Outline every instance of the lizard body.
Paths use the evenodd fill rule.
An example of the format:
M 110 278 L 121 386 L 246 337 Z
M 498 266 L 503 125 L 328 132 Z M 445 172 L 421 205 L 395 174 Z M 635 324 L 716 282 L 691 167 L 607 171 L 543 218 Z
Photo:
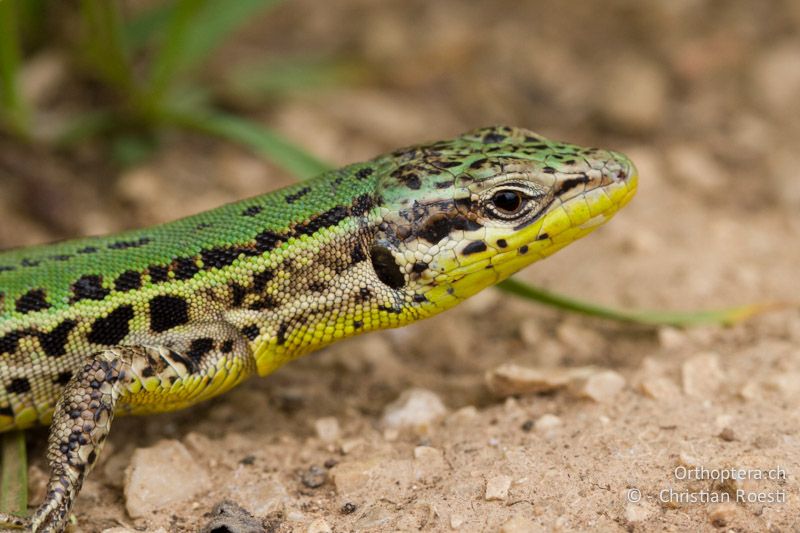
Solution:
M 38 532 L 61 531 L 82 482 L 97 459 L 115 414 L 138 414 L 179 409 L 224 392 L 253 374 L 266 375 L 290 360 L 343 338 L 374 330 L 399 326 L 436 314 L 589 233 L 629 201 L 636 190 L 637 172 L 623 154 L 550 141 L 522 128 L 496 127 L 476 130 L 452 140 L 411 147 L 327 173 L 303 183 L 149 229 L 0 252 L 0 431 L 50 424 L 48 454 L 51 470 L 47 496 L 30 520 L 0 515 L 0 520 Z

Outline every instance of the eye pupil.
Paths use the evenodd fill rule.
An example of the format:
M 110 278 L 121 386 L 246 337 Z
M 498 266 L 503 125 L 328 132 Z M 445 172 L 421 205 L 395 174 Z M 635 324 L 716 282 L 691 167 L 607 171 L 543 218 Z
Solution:
M 499 210 L 508 214 L 512 214 L 519 210 L 522 205 L 522 195 L 520 192 L 511 190 L 504 190 L 495 193 L 492 199 L 494 206 Z

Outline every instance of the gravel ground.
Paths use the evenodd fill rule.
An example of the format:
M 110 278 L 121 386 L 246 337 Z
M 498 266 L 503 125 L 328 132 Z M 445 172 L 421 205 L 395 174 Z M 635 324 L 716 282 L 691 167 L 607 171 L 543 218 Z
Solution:
M 76 506 L 78 530 L 196 531 L 213 521 L 207 531 L 274 531 L 278 532 L 409 531 L 800 531 L 800 314 L 795 306 L 730 328 L 642 328 L 577 317 L 488 291 L 449 313 L 412 326 L 345 341 L 187 412 L 117 421 L 100 465 L 87 482 Z M 774 301 L 799 302 L 800 226 L 800 3 L 793 1 L 612 0 L 604 1 L 339 1 L 297 0 L 253 22 L 215 58 L 208 74 L 243 57 L 324 54 L 348 57 L 370 68 L 371 78 L 359 85 L 304 92 L 263 105 L 230 98 L 228 105 L 274 128 L 334 165 L 364 159 L 400 145 L 450 136 L 477 126 L 504 123 L 536 129 L 547 136 L 623 150 L 637 162 L 641 175 L 639 196 L 607 227 L 520 275 L 522 279 L 567 294 L 610 305 L 665 309 L 695 309 Z M 0 246 L 15 246 L 166 221 L 290 183 L 291 177 L 239 148 L 204 138 L 169 132 L 155 158 L 120 172 L 96 146 L 60 155 L 0 140 Z M 59 120 L 64 64 L 56 50 L 39 56 L 25 82 L 51 110 L 41 126 Z M 44 430 L 31 432 L 31 489 L 34 501 L 42 496 Z M 718 479 L 736 469 L 735 479 Z

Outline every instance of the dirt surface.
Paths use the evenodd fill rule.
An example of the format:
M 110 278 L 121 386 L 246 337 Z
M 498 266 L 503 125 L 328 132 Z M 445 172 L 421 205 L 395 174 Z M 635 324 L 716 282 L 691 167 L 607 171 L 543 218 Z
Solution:
M 267 379 L 251 381 L 221 398 L 176 414 L 116 421 L 101 463 L 86 483 L 75 508 L 79 531 L 96 531 L 123 525 L 137 530 L 197 531 L 220 515 L 210 511 L 223 499 L 242 507 L 273 531 L 658 531 L 667 530 L 800 531 L 800 315 L 795 307 L 728 328 L 643 328 L 577 317 L 487 290 L 459 308 L 414 326 L 346 341 L 289 365 Z M 563 293 L 610 305 L 665 309 L 699 309 L 769 301 L 800 301 L 800 151 L 800 3 L 793 1 L 492 1 L 422 0 L 377 2 L 300 0 L 286 4 L 253 22 L 216 57 L 208 73 L 242 57 L 322 54 L 353 59 L 370 68 L 371 78 L 357 85 L 308 91 L 266 104 L 225 102 L 337 165 L 363 159 L 404 144 L 447 137 L 474 127 L 502 122 L 527 127 L 555 138 L 618 149 L 632 156 L 641 173 L 639 196 L 607 227 L 521 274 L 520 278 Z M 61 155 L 0 142 L 0 246 L 15 246 L 166 221 L 290 183 L 291 177 L 243 150 L 218 141 L 177 132 L 166 134 L 156 157 L 120 172 L 96 146 Z M 485 374 L 506 363 L 550 371 L 591 366 L 592 379 L 543 393 L 504 398 L 487 389 Z M 169 493 L 150 487 L 167 508 L 126 513 L 136 490 L 123 491 L 126 467 L 132 477 L 150 457 L 162 457 Z M 422 412 L 436 414 L 436 397 L 446 408 L 439 418 L 391 428 L 392 402 L 412 387 L 431 391 Z M 31 432 L 31 491 L 41 498 L 45 431 Z M 713 480 L 734 468 L 746 479 Z

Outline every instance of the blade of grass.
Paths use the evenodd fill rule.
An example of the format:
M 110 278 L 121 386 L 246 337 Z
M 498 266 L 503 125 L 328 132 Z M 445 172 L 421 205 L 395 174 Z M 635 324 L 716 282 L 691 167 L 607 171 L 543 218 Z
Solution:
M 178 0 L 171 13 L 170 22 L 166 40 L 159 52 L 154 64 L 150 85 L 151 105 L 161 101 L 164 93 L 180 76 L 200 64 L 232 32 L 260 11 L 275 5 L 281 0 L 238 0 L 234 2 L 227 0 Z M 163 15 L 159 12 L 149 20 L 148 24 L 161 24 Z M 146 26 L 140 26 L 140 32 Z
M 171 123 L 223 138 L 249 147 L 257 153 L 266 157 L 289 172 L 303 179 L 309 178 L 329 170 L 329 166 L 295 145 L 278 134 L 260 125 L 239 117 L 215 111 L 182 111 L 172 110 L 163 114 L 163 119 Z
M 20 47 L 17 11 L 17 0 L 0 1 L 0 109 L 3 121 L 11 132 L 16 135 L 25 138 L 29 137 L 28 111 L 20 91 L 19 82 L 20 58 Z
M 226 87 L 234 94 L 251 100 L 260 97 L 271 97 L 345 84 L 351 86 L 364 81 L 369 75 L 368 69 L 351 61 L 319 58 L 292 58 L 284 60 L 274 60 L 264 63 L 256 64 L 248 63 L 235 68 L 230 74 Z
M 0 512 L 22 516 L 27 513 L 28 494 L 26 444 L 23 431 L 17 431 L 2 433 L 2 449 L 0 455 L 2 462 L 0 469 Z
M 133 74 L 130 65 L 128 52 L 123 31 L 122 17 L 117 2 L 108 0 L 81 0 L 81 7 L 82 16 L 88 33 L 86 43 L 87 53 L 92 64 L 102 78 L 119 89 L 133 101 L 137 91 Z
M 732 308 L 715 310 L 676 312 L 659 311 L 626 310 L 610 308 L 575 299 L 538 288 L 513 279 L 509 279 L 497 285 L 499 289 L 517 296 L 558 308 L 591 316 L 620 321 L 648 325 L 666 325 L 680 327 L 694 326 L 707 324 L 726 325 L 732 325 L 764 312 L 787 306 L 780 304 L 755 304 Z
M 154 107 L 158 107 L 165 93 L 180 71 L 184 60 L 183 56 L 187 50 L 187 40 L 193 23 L 197 23 L 197 15 L 206 4 L 206 0 L 178 0 L 173 10 L 170 23 L 165 31 L 166 39 L 160 49 L 152 68 L 146 99 L 148 104 Z
M 125 25 L 123 30 L 125 41 L 133 52 L 137 51 L 147 43 L 151 37 L 163 31 L 167 26 L 172 18 L 175 7 L 174 3 L 163 3 L 146 10 L 139 14 Z

